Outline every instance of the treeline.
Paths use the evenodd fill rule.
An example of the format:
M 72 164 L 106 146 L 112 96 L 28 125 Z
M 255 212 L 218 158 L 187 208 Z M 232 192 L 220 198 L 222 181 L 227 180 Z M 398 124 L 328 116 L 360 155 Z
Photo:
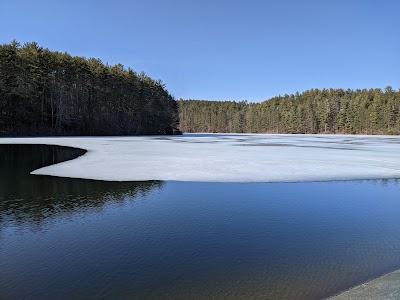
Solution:
M 383 91 L 379 89 L 348 90 L 338 89 L 312 89 L 299 94 L 279 96 L 261 103 L 252 103 L 227 101 L 178 100 L 180 114 L 180 129 L 185 132 L 214 132 L 237 133 L 330 133 L 357 134 L 400 134 L 400 91 L 395 91 L 390 86 Z
M 9 44 L 0 45 L 0 135 L 128 135 L 151 134 L 171 134 L 175 131 L 178 124 L 178 114 L 176 102 L 166 89 L 164 84 L 159 80 L 154 80 L 142 73 L 138 74 L 129 68 L 125 69 L 121 64 L 111 66 L 103 63 L 98 59 L 71 56 L 67 53 L 56 52 L 40 47 L 35 43 L 27 43 L 21 46 L 18 42 L 14 41 Z

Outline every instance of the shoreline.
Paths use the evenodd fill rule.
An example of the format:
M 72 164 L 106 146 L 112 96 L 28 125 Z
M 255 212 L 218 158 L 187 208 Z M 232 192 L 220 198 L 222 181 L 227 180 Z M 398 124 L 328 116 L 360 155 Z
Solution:
M 374 279 L 372 279 L 356 286 L 352 287 L 333 296 L 326 298 L 326 300 L 383 300 L 381 299 L 390 300 L 395 300 L 400 299 L 400 269 L 386 273 Z

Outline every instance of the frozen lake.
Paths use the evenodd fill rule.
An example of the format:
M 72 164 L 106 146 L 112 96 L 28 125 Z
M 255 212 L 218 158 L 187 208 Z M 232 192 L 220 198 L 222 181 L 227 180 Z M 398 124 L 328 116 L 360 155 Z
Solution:
M 113 181 L 138 181 L 157 180 L 207 182 L 291 182 L 394 178 L 400 178 L 400 136 L 310 135 L 245 135 L 192 134 L 180 136 L 118 137 L 22 138 L 1 138 L 0 143 L 7 144 L 43 144 L 69 146 L 89 150 L 86 154 L 74 160 L 36 170 L 32 174 Z
M 380 180 L 297 183 L 215 183 L 158 181 L 136 182 L 113 182 L 28 175 L 32 170 L 81 155 L 85 151 L 54 146 L 14 145 L 1 145 L 0 152 L 0 299 L 102 298 L 165 299 L 322 299 L 369 279 L 400 267 L 399 253 L 400 249 L 400 186 L 398 180 Z

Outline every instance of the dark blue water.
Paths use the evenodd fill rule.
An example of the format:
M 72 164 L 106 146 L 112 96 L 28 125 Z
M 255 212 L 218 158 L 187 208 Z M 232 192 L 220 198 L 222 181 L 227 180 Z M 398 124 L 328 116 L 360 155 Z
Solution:
M 33 298 L 37 299 L 70 298 L 201 299 L 322 299 L 371 278 L 400 267 L 400 187 L 396 180 L 304 183 L 258 184 L 158 182 L 118 183 L 28 175 L 29 169 L 82 154 L 73 149 L 44 146 L 0 146 L 0 159 L 0 299 Z

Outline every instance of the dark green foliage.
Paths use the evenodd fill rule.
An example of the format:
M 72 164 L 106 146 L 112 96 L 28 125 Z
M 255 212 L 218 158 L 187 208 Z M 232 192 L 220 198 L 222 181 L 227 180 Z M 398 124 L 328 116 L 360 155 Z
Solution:
M 261 103 L 185 100 L 178 101 L 180 113 L 180 129 L 185 132 L 214 132 L 239 133 L 243 132 L 254 133 L 333 133 L 356 134 L 400 134 L 400 91 L 394 91 L 391 87 L 387 87 L 384 92 L 380 89 L 360 90 L 326 89 L 320 90 L 316 89 L 308 90 L 301 94 L 279 96 Z
M 40 47 L 35 43 L 28 43 L 21 46 L 15 41 L 10 44 L 0 45 L 0 135 L 125 135 L 148 134 L 171 134 L 178 124 L 178 115 L 176 102 L 168 92 L 162 82 L 153 80 L 143 73 L 138 74 L 130 69 L 126 70 L 122 65 L 109 66 L 96 59 L 88 59 L 81 57 L 73 57 L 66 53 L 53 52 Z
M 178 103 L 180 110 L 180 117 L 183 121 L 180 127 L 181 131 L 186 132 L 242 132 L 243 127 L 243 123 L 245 119 L 245 110 L 248 104 L 245 102 L 225 102 L 194 100 L 180 100 Z

